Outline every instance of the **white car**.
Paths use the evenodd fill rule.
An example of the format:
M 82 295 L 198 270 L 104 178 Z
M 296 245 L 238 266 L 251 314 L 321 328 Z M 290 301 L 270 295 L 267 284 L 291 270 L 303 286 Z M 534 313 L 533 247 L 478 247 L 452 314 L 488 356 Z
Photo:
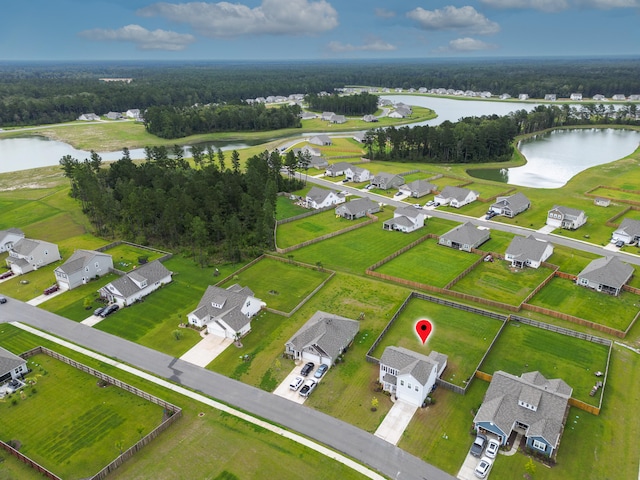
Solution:
M 492 460 L 485 456 L 481 458 L 481 459 L 474 471 L 475 476 L 479 478 L 483 479 L 487 477 L 492 466 Z
M 299 376 L 296 376 L 292 381 L 289 386 L 291 390 L 296 391 L 300 388 L 304 381 L 303 377 Z
M 303 397 L 308 397 L 316 387 L 317 383 L 315 380 L 309 379 L 308 379 L 300 390 L 299 395 Z
M 500 447 L 500 443 L 496 440 L 494 439 L 490 439 L 488 443 L 485 451 L 485 455 L 490 458 L 495 458 L 498 453 L 499 447 Z

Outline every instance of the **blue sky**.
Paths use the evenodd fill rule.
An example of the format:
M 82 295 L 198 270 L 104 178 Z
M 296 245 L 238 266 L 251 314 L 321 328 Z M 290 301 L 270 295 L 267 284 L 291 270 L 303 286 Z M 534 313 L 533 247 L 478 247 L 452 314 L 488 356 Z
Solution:
M 150 0 L 27 0 L 4 2 L 0 16 L 0 60 L 270 60 L 370 58 L 507 57 L 639 55 L 640 51 L 640 0 L 479 0 L 462 2 L 433 0 L 240 0 L 236 2 L 157 2 Z

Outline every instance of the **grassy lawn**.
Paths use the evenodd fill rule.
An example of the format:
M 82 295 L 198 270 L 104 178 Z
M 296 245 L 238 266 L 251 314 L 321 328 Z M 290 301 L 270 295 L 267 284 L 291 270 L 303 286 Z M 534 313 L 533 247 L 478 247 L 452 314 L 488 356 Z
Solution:
M 277 231 L 277 241 L 278 247 L 283 248 L 299 244 L 306 241 L 319 237 L 323 235 L 344 229 L 353 225 L 367 221 L 369 217 L 364 217 L 354 220 L 348 220 L 335 214 L 333 210 L 329 210 L 324 212 L 278 226 Z
M 184 477 L 187 471 L 190 478 L 207 478 L 225 480 L 272 477 L 297 479 L 320 478 L 362 479 L 362 475 L 308 448 L 288 440 L 283 437 L 219 412 L 209 407 L 114 368 L 61 347 L 9 325 L 0 325 L 0 344 L 16 354 L 38 345 L 46 346 L 179 406 L 184 410 L 182 418 L 108 477 L 116 479 L 151 478 L 162 480 L 172 480 Z M 42 478 L 31 473 L 8 476 L 13 470 L 6 468 L 6 461 L 0 470 L 0 478 L 19 479 Z M 139 439 L 137 431 L 138 421 L 134 420 L 133 425 L 127 424 L 127 434 Z M 106 446 L 116 454 L 113 441 Z M 98 391 L 108 394 L 112 387 Z M 51 411 L 49 406 L 42 410 Z M 88 387 L 95 388 L 95 382 Z
M 308 212 L 308 209 L 295 204 L 289 197 L 285 196 L 278 196 L 276 206 L 276 220 L 282 220 L 288 218 L 293 217 L 300 214 Z
M 22 301 L 28 301 L 42 294 L 44 290 L 55 283 L 55 276 L 53 270 L 64 262 L 63 260 L 51 264 L 30 272 L 23 275 L 18 275 L 14 276 L 0 284 L 0 293 L 4 294 Z
M 244 287 L 249 287 L 257 297 L 266 302 L 268 307 L 284 312 L 290 312 L 331 274 L 326 271 L 320 271 L 316 269 L 306 268 L 295 264 L 287 263 L 267 257 L 261 260 L 246 270 L 236 275 L 221 286 L 225 288 L 237 283 Z
M 457 275 L 476 261 L 480 257 L 470 253 L 438 245 L 436 239 L 428 239 L 378 268 L 378 272 L 421 283 L 443 287 Z
M 29 368 L 33 371 L 26 377 L 35 381 L 35 385 L 24 388 L 22 393 L 12 395 L 0 403 L 0 427 L 5 438 L 19 440 L 22 444 L 20 451 L 64 478 L 77 479 L 86 477 L 97 472 L 120 453 L 116 443 L 121 441 L 124 450 L 136 442 L 140 436 L 149 432 L 162 421 L 163 408 L 113 386 L 104 388 L 98 387 L 96 378 L 45 355 L 36 355 L 29 360 Z M 51 428 L 42 428 L 45 424 Z
M 561 378 L 573 388 L 573 397 L 595 406 L 599 403 L 601 390 L 592 398 L 588 394 L 597 380 L 593 373 L 597 371 L 605 371 L 608 352 L 608 347 L 517 322 L 509 322 L 499 339 L 481 367 L 482 371 L 492 374 L 499 369 L 515 375 L 538 370 L 547 378 Z
M 504 253 L 513 239 L 514 235 L 509 233 L 491 229 L 491 235 L 490 239 L 479 247 L 482 250 L 488 252 L 500 253 Z
M 594 195 L 613 199 L 614 200 L 623 200 L 640 201 L 640 195 L 637 191 L 637 186 L 630 189 L 624 190 L 617 190 L 608 188 L 605 186 L 596 189 L 590 193 Z
M 465 386 L 467 381 L 474 373 L 477 366 L 502 325 L 500 321 L 492 319 L 476 314 L 440 305 L 427 301 L 413 298 L 373 352 L 373 357 L 380 358 L 387 346 L 400 346 L 427 355 L 433 350 L 448 355 L 447 367 L 443 375 L 443 379 L 460 386 Z M 424 346 L 415 333 L 415 323 L 421 319 L 429 319 L 433 326 L 433 330 Z
M 551 270 L 543 267 L 537 269 L 531 268 L 524 268 L 513 271 L 509 262 L 497 260 L 493 262 L 484 262 L 480 264 L 472 271 L 453 286 L 452 290 L 490 299 L 512 305 L 519 305 L 535 287 L 551 274 Z
M 597 255 L 582 251 L 578 251 L 561 246 L 554 246 L 554 251 L 552 259 L 552 264 L 559 266 L 559 271 L 575 275 L 579 274 L 591 261 L 600 257 Z
M 555 278 L 534 296 L 530 303 L 536 305 L 558 311 L 620 330 L 626 329 L 640 309 L 640 297 L 630 292 L 623 292 L 618 296 L 611 296 L 594 290 L 579 286 L 567 279 Z
M 138 258 L 142 256 L 148 257 L 148 263 L 165 255 L 156 251 L 138 247 L 133 245 L 123 243 L 107 250 L 104 253 L 111 255 L 113 260 L 114 268 L 127 272 L 130 271 L 140 265 Z

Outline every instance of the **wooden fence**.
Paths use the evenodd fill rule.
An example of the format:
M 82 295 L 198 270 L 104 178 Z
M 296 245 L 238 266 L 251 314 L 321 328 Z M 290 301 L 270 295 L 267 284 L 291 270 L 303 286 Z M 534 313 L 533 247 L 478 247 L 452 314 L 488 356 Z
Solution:
M 118 240 L 109 244 L 95 249 L 95 250 L 99 252 L 103 252 L 109 249 L 123 244 L 142 249 L 147 250 L 154 252 L 163 254 L 163 256 L 158 259 L 161 263 L 173 257 L 173 253 L 168 252 L 151 247 L 145 246 L 122 240 Z
M 131 393 L 145 400 L 160 406 L 164 409 L 165 417 L 161 424 L 127 450 L 123 452 L 105 467 L 97 473 L 89 478 L 92 480 L 102 480 L 110 473 L 116 469 L 175 422 L 182 416 L 182 410 L 178 407 L 161 399 L 92 368 L 49 349 L 45 347 L 40 346 L 23 353 L 19 356 L 25 360 L 37 354 L 44 354 L 84 372 L 89 374 L 109 384 Z M 28 461 L 24 461 L 52 479 L 59 479 L 56 475 L 50 476 L 40 469 L 44 468 L 27 458 Z
M 601 188 L 609 190 L 619 191 L 632 194 L 640 195 L 640 190 L 636 190 L 624 189 L 623 188 L 606 185 L 599 185 L 584 193 L 585 196 L 593 198 L 603 198 L 625 204 L 630 205 L 634 207 L 640 207 L 640 201 L 631 200 L 611 197 L 604 195 L 598 195 L 591 193 Z M 610 226 L 609 221 L 607 221 L 607 225 Z M 621 215 L 617 215 L 616 218 L 620 216 Z
M 15 457 L 23 463 L 35 470 L 47 478 L 54 480 L 63 480 L 59 477 L 28 457 L 24 455 L 14 448 L 6 443 L 0 440 L 0 448 L 6 451 L 11 455 Z
M 288 223 L 302 219 L 322 213 L 336 208 L 335 205 L 325 207 L 321 208 L 312 210 L 287 218 L 276 221 L 276 226 L 282 225 Z

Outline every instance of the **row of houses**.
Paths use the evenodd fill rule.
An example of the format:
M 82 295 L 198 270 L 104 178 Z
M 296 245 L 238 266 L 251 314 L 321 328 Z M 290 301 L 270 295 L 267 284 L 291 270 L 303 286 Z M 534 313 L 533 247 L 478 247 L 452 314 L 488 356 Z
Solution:
M 130 109 L 125 112 L 115 112 L 111 111 L 103 115 L 108 119 L 111 120 L 118 120 L 126 118 L 137 120 L 142 120 L 142 115 L 139 109 Z M 98 121 L 102 118 L 94 113 L 86 113 L 79 116 L 76 120 L 83 121 Z

